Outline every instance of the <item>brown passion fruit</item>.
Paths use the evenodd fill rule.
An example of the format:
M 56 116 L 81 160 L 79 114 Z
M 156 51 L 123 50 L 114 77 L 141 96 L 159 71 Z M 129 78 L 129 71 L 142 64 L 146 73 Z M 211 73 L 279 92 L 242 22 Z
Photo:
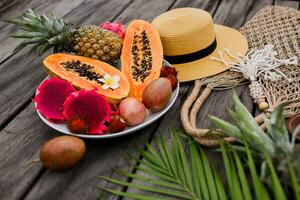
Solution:
M 143 97 L 142 100 L 145 106 L 152 112 L 158 112 L 165 108 L 169 101 L 171 97 L 172 93 L 172 86 L 170 81 L 166 78 L 158 78 L 150 83 L 145 89 L 143 93 Z
M 84 141 L 81 139 L 76 137 L 70 136 L 61 136 L 50 140 L 43 145 L 40 152 L 40 161 L 42 162 L 43 166 L 50 170 L 60 170 L 67 169 L 73 166 L 80 161 L 83 157 L 86 151 L 86 147 Z

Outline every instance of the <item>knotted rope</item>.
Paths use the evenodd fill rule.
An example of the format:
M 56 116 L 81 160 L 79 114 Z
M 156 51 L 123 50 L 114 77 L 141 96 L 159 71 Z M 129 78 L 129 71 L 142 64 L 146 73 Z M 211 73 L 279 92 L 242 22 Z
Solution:
M 298 59 L 295 55 L 287 59 L 281 59 L 275 58 L 278 54 L 273 45 L 267 45 L 260 49 L 252 49 L 244 56 L 240 54 L 236 56 L 232 55 L 228 49 L 224 49 L 225 53 L 235 62 L 226 61 L 223 57 L 221 52 L 218 53 L 219 58 L 211 57 L 210 60 L 220 62 L 231 68 L 230 70 L 242 73 L 245 79 L 250 80 L 250 85 L 249 85 L 251 97 L 255 100 L 253 101 L 258 104 L 260 110 L 266 110 L 269 106 L 265 99 L 266 97 L 264 93 L 261 85 L 258 81 L 258 78 L 262 78 L 265 81 L 276 81 L 282 78 L 284 78 L 289 81 L 291 81 L 279 68 L 280 66 L 287 65 L 298 65 Z
M 235 139 L 222 134 L 217 130 L 202 129 L 196 127 L 196 118 L 199 111 L 212 90 L 219 90 L 232 88 L 245 82 L 245 78 L 252 81 L 250 86 L 250 93 L 258 104 L 265 103 L 261 108 L 269 107 L 266 112 L 268 116 L 278 104 L 284 101 L 293 100 L 300 100 L 300 67 L 296 65 L 295 55 L 300 57 L 300 25 L 298 22 L 300 18 L 300 12 L 294 9 L 276 6 L 269 6 L 259 11 L 250 21 L 248 21 L 240 30 L 247 38 L 249 46 L 253 50 L 247 54 L 248 58 L 253 58 L 251 62 L 252 66 L 250 72 L 246 63 L 238 60 L 243 60 L 243 56 L 238 55 L 236 56 L 230 54 L 229 49 L 224 51 L 232 58 L 232 63 L 224 60 L 222 53 L 219 53 L 219 61 L 225 61 L 229 65 L 237 62 L 241 64 L 232 70 L 242 72 L 244 76 L 239 73 L 231 71 L 224 72 L 218 75 L 195 81 L 194 87 L 190 95 L 185 101 L 181 111 L 181 118 L 183 126 L 187 133 L 193 136 L 196 141 L 205 146 L 217 146 L 220 139 L 231 142 Z M 294 103 L 285 108 L 284 115 L 288 117 L 300 112 L 300 103 Z M 264 128 L 263 121 L 263 113 L 256 117 L 256 121 Z M 265 56 L 268 64 L 259 65 L 263 56 Z M 274 44 L 274 48 L 265 44 Z M 257 49 L 262 50 L 257 53 Z M 274 50 L 278 51 L 278 56 Z M 202 94 L 200 91 L 203 86 Z M 254 59 L 255 57 L 260 59 Z

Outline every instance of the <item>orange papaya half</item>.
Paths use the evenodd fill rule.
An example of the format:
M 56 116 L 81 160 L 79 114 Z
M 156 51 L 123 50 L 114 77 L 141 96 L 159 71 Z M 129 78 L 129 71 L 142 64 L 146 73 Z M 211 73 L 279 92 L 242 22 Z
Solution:
M 104 95 L 110 103 L 118 103 L 124 98 L 128 96 L 130 88 L 129 82 L 126 76 L 122 72 L 110 65 L 104 62 L 90 58 L 86 57 L 60 53 L 50 55 L 44 59 L 43 63 L 45 69 L 50 76 L 55 76 L 68 81 L 77 88 L 89 90 L 94 89 L 100 94 Z
M 127 77 L 130 83 L 130 94 L 128 95 L 135 97 L 140 100 L 142 99 L 143 92 L 147 85 L 152 81 L 159 78 L 162 65 L 163 61 L 163 49 L 159 34 L 157 30 L 149 23 L 145 21 L 141 20 L 134 20 L 127 27 L 123 44 L 121 56 L 122 71 Z

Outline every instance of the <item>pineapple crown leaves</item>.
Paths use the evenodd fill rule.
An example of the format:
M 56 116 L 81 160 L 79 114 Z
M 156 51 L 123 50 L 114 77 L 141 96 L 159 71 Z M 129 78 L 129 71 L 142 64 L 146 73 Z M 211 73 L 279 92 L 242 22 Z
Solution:
M 71 23 L 67 22 L 62 19 L 56 17 L 52 10 L 49 15 L 40 15 L 36 14 L 32 9 L 27 9 L 18 19 L 5 20 L 6 22 L 14 24 L 22 31 L 15 33 L 10 37 L 16 38 L 20 38 L 24 40 L 14 49 L 17 51 L 22 49 L 28 45 L 33 45 L 29 53 L 33 53 L 38 49 L 40 54 L 46 53 L 45 52 L 53 47 L 55 52 L 70 49 L 70 45 L 73 41 L 73 37 L 74 29 Z
M 276 144 L 280 150 L 285 150 L 284 152 L 287 154 L 291 154 L 293 151 L 295 141 L 297 132 L 296 133 L 297 129 L 293 132 L 291 141 L 290 142 L 289 135 L 286 125 L 283 113 L 284 108 L 290 104 L 291 104 L 297 101 L 288 101 L 282 103 L 278 105 L 276 109 L 272 112 L 270 121 L 265 115 L 264 117 L 264 121 L 266 125 L 268 134 L 269 134 L 272 139 Z M 276 153 L 280 153 L 283 151 L 280 151 Z
M 240 142 L 243 143 L 247 142 L 250 148 L 258 153 L 262 155 L 265 151 L 272 157 L 281 158 L 285 158 L 290 155 L 293 151 L 296 133 L 295 130 L 291 141 L 289 138 L 289 134 L 286 127 L 283 112 L 284 107 L 294 102 L 285 102 L 280 104 L 273 112 L 270 119 L 264 116 L 264 120 L 267 128 L 267 134 L 260 128 L 251 114 L 247 109 L 241 102 L 238 97 L 234 92 L 232 95 L 234 103 L 234 111 L 229 109 L 228 111 L 231 116 L 235 121 L 235 125 L 229 123 L 223 120 L 213 116 L 210 116 L 210 119 L 217 128 L 221 129 L 224 133 L 234 137 Z
M 258 152 L 262 148 L 271 154 L 275 153 L 274 145 L 272 139 L 266 135 L 256 122 L 249 111 L 247 109 L 241 102 L 235 92 L 232 96 L 234 103 L 234 111 L 229 109 L 228 108 L 229 115 L 235 120 L 235 125 L 213 116 L 209 116 L 209 117 L 213 124 L 223 132 L 228 135 L 235 137 L 239 142 L 244 143 L 245 141 L 254 149 Z

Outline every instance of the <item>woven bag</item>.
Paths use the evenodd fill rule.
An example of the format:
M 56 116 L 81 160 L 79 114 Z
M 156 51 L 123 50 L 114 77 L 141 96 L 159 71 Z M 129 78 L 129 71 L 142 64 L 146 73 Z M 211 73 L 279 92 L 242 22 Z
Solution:
M 295 55 L 300 59 L 300 12 L 294 9 L 276 6 L 268 6 L 257 12 L 255 16 L 242 27 L 240 28 L 240 32 L 247 37 L 249 48 L 259 49 L 268 44 L 274 45 L 280 59 L 285 59 Z M 228 142 L 235 142 L 234 138 L 226 136 L 217 130 L 205 129 L 196 128 L 196 121 L 197 115 L 203 104 L 210 94 L 212 90 L 223 90 L 232 88 L 238 85 L 242 84 L 246 81 L 240 73 L 227 71 L 220 74 L 207 78 L 196 80 L 192 91 L 184 103 L 181 112 L 181 118 L 182 124 L 186 132 L 194 138 L 199 143 L 206 146 L 217 146 L 220 140 L 224 140 Z M 270 107 L 265 111 L 271 113 L 279 103 L 290 100 L 300 100 L 300 67 L 295 65 L 287 65 L 279 68 L 291 81 L 283 78 L 276 81 L 267 81 L 260 77 L 258 81 L 264 91 L 262 95 L 266 100 Z M 285 109 L 284 114 L 288 117 L 300 112 L 300 102 L 292 104 Z M 262 123 L 262 114 L 257 117 L 258 123 Z M 199 91 L 204 88 L 202 92 Z

